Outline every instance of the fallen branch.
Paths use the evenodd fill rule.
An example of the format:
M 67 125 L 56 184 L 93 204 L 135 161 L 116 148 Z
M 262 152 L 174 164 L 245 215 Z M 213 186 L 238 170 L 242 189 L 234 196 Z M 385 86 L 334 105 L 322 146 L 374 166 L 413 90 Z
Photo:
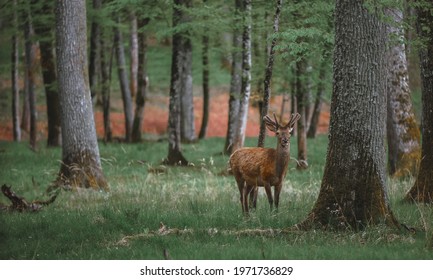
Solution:
M 1 188 L 2 193 L 12 202 L 12 205 L 8 205 L 0 204 L 0 210 L 5 211 L 31 212 L 35 212 L 41 210 L 45 206 L 50 204 L 54 202 L 57 197 L 58 193 L 54 194 L 51 198 L 45 201 L 41 201 L 37 200 L 30 202 L 16 194 L 11 189 L 11 187 L 4 184 Z
M 233 230 L 219 230 L 216 228 L 210 228 L 205 230 L 199 231 L 201 230 L 195 231 L 192 229 L 187 229 L 169 228 L 161 222 L 158 230 L 150 231 L 133 235 L 125 236 L 114 244 L 121 246 L 128 246 L 130 241 L 134 240 L 143 239 L 147 239 L 155 237 L 171 235 L 192 235 L 197 232 L 206 232 L 210 236 L 220 235 L 231 236 L 260 236 L 273 237 L 291 232 L 294 230 L 288 229 L 255 229 Z

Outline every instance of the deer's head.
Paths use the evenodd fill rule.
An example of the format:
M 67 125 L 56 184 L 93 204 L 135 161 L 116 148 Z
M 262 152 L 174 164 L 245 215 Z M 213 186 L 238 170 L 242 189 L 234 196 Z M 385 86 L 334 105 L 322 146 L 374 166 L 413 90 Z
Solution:
M 274 132 L 278 140 L 278 146 L 282 146 L 280 147 L 284 149 L 289 149 L 290 147 L 290 139 L 291 133 L 295 124 L 299 119 L 300 118 L 300 114 L 296 113 L 297 114 L 292 114 L 290 119 L 288 123 L 285 125 L 280 125 L 275 115 L 273 113 L 274 119 L 273 121 L 269 116 L 264 116 L 264 121 L 266 126 L 270 131 Z

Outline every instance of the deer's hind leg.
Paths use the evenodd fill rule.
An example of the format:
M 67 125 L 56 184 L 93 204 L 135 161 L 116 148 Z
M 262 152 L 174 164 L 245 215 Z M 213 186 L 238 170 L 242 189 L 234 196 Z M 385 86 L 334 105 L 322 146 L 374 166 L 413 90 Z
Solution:
M 271 212 L 273 209 L 273 204 L 274 202 L 272 193 L 271 186 L 270 184 L 265 184 L 264 189 L 265 187 L 265 190 L 268 200 L 270 207 Z
M 251 208 L 257 209 L 256 208 L 258 192 L 258 186 L 253 186 L 251 191 L 249 193 L 250 207 Z
M 240 200 L 242 208 L 242 212 L 244 213 L 248 213 L 248 197 L 247 186 L 245 180 L 241 179 L 236 179 L 236 180 L 240 194 Z

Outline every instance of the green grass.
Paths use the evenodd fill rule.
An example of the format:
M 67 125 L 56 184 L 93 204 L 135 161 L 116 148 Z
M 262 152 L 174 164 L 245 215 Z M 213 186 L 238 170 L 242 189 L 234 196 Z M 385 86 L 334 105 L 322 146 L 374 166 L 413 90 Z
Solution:
M 271 214 L 263 190 L 260 190 L 257 209 L 248 220 L 242 216 L 238 190 L 232 177 L 218 175 L 225 169 L 228 158 L 220 154 L 224 139 L 212 138 L 193 144 L 183 146 L 185 155 L 194 165 L 189 167 L 168 167 L 164 173 L 148 172 L 159 166 L 167 151 L 167 142 L 148 142 L 130 145 L 122 144 L 100 145 L 103 168 L 112 190 L 108 193 L 83 190 L 75 192 L 62 192 L 55 202 L 37 213 L 0 213 L 0 259 L 163 259 L 163 250 L 168 250 L 172 259 L 416 259 L 431 259 L 433 255 L 429 245 L 433 217 L 431 207 L 401 204 L 400 199 L 414 181 L 389 181 L 389 191 L 393 210 L 401 222 L 428 231 L 419 231 L 414 235 L 379 226 L 371 227 L 361 232 L 335 232 L 313 231 L 258 236 L 238 235 L 233 232 L 251 229 L 282 229 L 290 227 L 305 218 L 317 198 L 325 160 L 327 139 L 324 135 L 308 142 L 310 168 L 303 172 L 296 171 L 293 161 L 289 168 L 289 172 L 284 185 L 278 214 Z M 30 200 L 46 197 L 43 191 L 54 179 L 59 169 L 60 149 L 40 149 L 35 154 L 23 143 L 0 142 L 0 184 L 10 184 L 14 191 Z M 159 228 L 161 222 L 169 228 L 187 229 L 193 231 L 185 234 L 160 236 L 150 234 Z M 257 139 L 247 139 L 246 145 L 255 145 Z M 133 237 L 126 243 L 119 243 L 126 236 Z M 296 152 L 296 143 L 292 140 L 292 154 Z M 0 197 L 0 202 L 10 204 L 6 197 Z M 268 145 L 273 147 L 274 139 L 269 138 Z

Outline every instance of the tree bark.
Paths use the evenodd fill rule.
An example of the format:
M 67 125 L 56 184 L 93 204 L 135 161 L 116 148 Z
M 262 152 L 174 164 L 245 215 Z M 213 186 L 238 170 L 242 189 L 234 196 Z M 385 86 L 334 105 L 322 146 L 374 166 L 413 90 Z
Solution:
M 125 120 L 125 142 L 131 142 L 132 136 L 133 112 L 132 99 L 129 84 L 128 74 L 126 70 L 127 65 L 126 63 L 124 46 L 123 45 L 123 37 L 119 27 L 117 25 L 114 29 L 114 40 L 116 47 L 116 57 L 118 69 L 118 73 L 122 95 L 123 105 Z M 120 20 L 118 20 L 118 24 L 120 24 Z
M 104 27 L 101 30 L 100 42 L 100 46 L 101 50 L 99 54 L 100 54 L 101 68 L 101 91 L 103 112 L 103 116 L 104 138 L 103 136 L 104 143 L 111 142 L 112 140 L 112 135 L 110 117 L 110 94 L 112 66 L 113 62 L 114 44 L 107 46 L 107 39 L 104 33 Z M 106 53 L 110 54 L 107 57 Z
M 21 141 L 21 130 L 19 120 L 19 104 L 20 106 L 19 97 L 19 42 L 18 37 L 16 31 L 18 28 L 17 0 L 13 0 L 13 17 L 12 22 L 15 30 L 12 36 L 11 65 L 12 96 L 12 109 L 13 131 L 13 139 L 17 142 Z
M 422 146 L 420 167 L 414 184 L 405 196 L 405 200 L 413 202 L 433 203 L 433 141 L 433 8 L 430 3 L 426 6 L 417 8 L 417 30 L 419 37 L 424 41 L 425 45 L 421 48 L 419 53 L 421 65 L 422 97 Z
M 403 38 L 404 34 L 401 25 L 403 21 L 403 14 L 401 10 L 395 8 L 386 11 L 387 15 L 393 18 L 393 24 L 387 24 L 387 30 L 388 36 L 391 41 L 391 46 L 388 52 L 388 56 L 387 97 L 387 132 L 388 154 L 388 171 L 390 175 L 397 177 L 412 176 L 416 175 L 420 159 L 421 150 L 420 143 L 420 133 L 412 107 L 409 84 L 409 78 L 404 43 L 400 42 Z
M 242 83 L 241 77 L 242 69 L 242 53 L 240 50 L 242 47 L 242 34 L 241 30 L 237 27 L 239 23 L 236 19 L 233 25 L 234 25 L 233 37 L 231 75 L 229 104 L 228 123 L 225 144 L 224 148 L 223 153 L 228 155 L 232 154 L 233 150 L 233 144 L 235 139 L 238 116 L 239 110 L 241 89 Z M 242 8 L 242 0 L 235 0 L 235 18 L 241 12 Z
M 305 80 L 307 75 L 306 70 L 306 63 L 305 59 L 302 59 L 296 63 L 296 101 L 297 113 L 301 114 L 301 117 L 297 124 L 297 132 L 298 154 L 298 162 L 297 169 L 304 169 L 308 167 L 307 160 L 307 139 L 306 135 L 307 131 L 307 124 L 306 92 L 307 90 Z
M 364 6 L 364 1 L 360 0 L 353 1 L 337 0 L 335 12 L 335 35 L 333 87 L 331 106 L 331 119 L 328 150 L 323 178 L 318 199 L 306 220 L 296 226 L 305 229 L 317 227 L 336 229 L 347 229 L 358 230 L 368 225 L 384 223 L 399 227 L 390 207 L 386 190 L 385 155 L 384 138 L 385 134 L 386 106 L 385 80 L 386 74 L 386 29 L 375 14 L 370 13 Z
M 179 53 L 180 59 L 179 61 L 181 69 L 180 77 L 181 77 L 181 93 L 180 97 L 181 103 L 181 139 L 186 143 L 196 141 L 195 128 L 193 94 L 192 59 L 192 44 L 189 31 L 183 31 L 174 34 L 176 41 L 179 45 Z M 174 10 L 177 10 L 177 16 L 173 20 L 175 25 L 181 25 L 190 22 L 191 20 L 187 13 L 183 10 L 191 8 L 192 4 L 192 0 L 175 0 Z M 174 37 L 173 39 L 173 45 L 174 43 Z
M 62 162 L 56 185 L 68 189 L 83 187 L 88 188 L 108 190 L 108 185 L 102 170 L 97 139 L 89 83 L 88 79 L 87 54 L 86 9 L 86 4 L 84 0 L 75 1 L 63 0 L 56 0 L 56 36 L 57 72 L 60 98 L 62 135 Z
M 102 0 L 92 0 L 93 11 L 94 17 L 92 21 L 91 28 L 90 40 L 89 61 L 89 81 L 92 99 L 92 102 L 95 104 L 100 89 L 98 85 L 98 79 L 100 70 L 100 57 L 99 53 L 101 49 L 100 43 L 101 31 L 100 23 L 96 15 L 101 11 L 102 4 Z
M 233 152 L 242 147 L 243 147 L 245 138 L 245 133 L 247 121 L 249 104 L 249 99 L 251 92 L 251 11 L 252 9 L 251 0 L 243 0 L 243 12 L 244 16 L 243 23 L 242 50 L 242 72 L 241 95 L 236 132 L 233 148 Z
M 54 39 L 53 32 L 54 18 L 50 18 L 50 22 L 45 20 L 35 23 L 35 33 L 39 36 L 40 59 L 45 90 L 47 110 L 48 128 L 47 147 L 56 147 L 61 146 L 61 127 L 60 118 L 59 95 L 57 89 L 57 82 L 55 61 L 54 52 Z M 49 1 L 46 0 L 40 8 L 35 9 L 33 13 L 36 15 L 44 14 L 51 15 L 54 13 L 54 5 Z M 35 0 L 31 1 L 35 4 Z
M 264 86 L 264 91 L 262 107 L 260 123 L 260 130 L 258 140 L 258 147 L 264 147 L 266 132 L 266 126 L 262 118 L 268 114 L 269 101 L 271 94 L 271 85 L 273 66 L 274 63 L 275 49 L 277 43 L 277 39 L 278 38 L 274 37 L 271 43 L 269 52 L 267 65 L 265 73 Z M 278 32 L 279 28 L 279 19 L 282 6 L 282 0 L 277 0 L 277 5 L 274 18 L 273 31 L 275 36 Z
M 136 96 L 138 88 L 138 79 L 141 79 L 138 75 L 139 59 L 139 50 L 137 18 L 134 11 L 130 11 L 129 17 L 130 21 L 130 88 L 131 96 L 134 97 Z
M 35 84 L 35 77 L 37 69 L 36 56 L 36 51 L 37 45 L 33 41 L 34 32 L 32 18 L 30 8 L 25 13 L 26 20 L 24 26 L 25 48 L 26 75 L 26 95 L 28 103 L 29 123 L 29 140 L 31 149 L 36 150 L 37 132 L 37 116 L 36 107 Z
M 209 92 L 209 37 L 206 33 L 202 38 L 203 47 L 202 54 L 202 58 L 203 70 L 202 74 L 203 78 L 203 114 L 201 126 L 199 134 L 199 139 L 204 139 L 206 135 L 208 125 L 209 115 L 209 97 L 210 99 Z
M 138 91 L 136 95 L 136 102 L 134 118 L 133 126 L 132 131 L 132 141 L 137 142 L 141 141 L 141 132 L 143 122 L 144 114 L 144 110 L 147 93 L 148 80 L 146 62 L 147 64 L 147 37 L 145 31 L 140 31 L 138 34 L 138 68 L 137 72 L 138 78 Z M 150 19 L 145 19 L 140 19 L 138 25 L 141 30 L 148 23 Z
M 177 34 L 173 34 L 172 55 L 171 76 L 170 89 L 169 113 L 168 128 L 168 140 L 169 144 L 167 157 L 164 161 L 165 164 L 172 165 L 187 165 L 188 163 L 181 151 L 181 99 L 183 79 L 182 75 L 184 71 L 183 67 L 184 53 L 182 43 L 183 38 Z M 183 16 L 181 11 L 176 6 L 173 10 L 173 27 L 176 27 L 180 22 L 180 18 Z M 179 5 L 183 1 L 175 1 L 175 5 Z
M 319 81 L 318 81 L 316 97 L 314 105 L 313 112 L 311 119 L 311 121 L 307 134 L 307 138 L 315 138 L 317 133 L 318 124 L 319 124 L 320 117 L 323 101 L 323 96 L 325 89 L 325 82 L 324 82 L 326 74 L 326 60 L 324 60 L 321 65 L 319 71 Z

